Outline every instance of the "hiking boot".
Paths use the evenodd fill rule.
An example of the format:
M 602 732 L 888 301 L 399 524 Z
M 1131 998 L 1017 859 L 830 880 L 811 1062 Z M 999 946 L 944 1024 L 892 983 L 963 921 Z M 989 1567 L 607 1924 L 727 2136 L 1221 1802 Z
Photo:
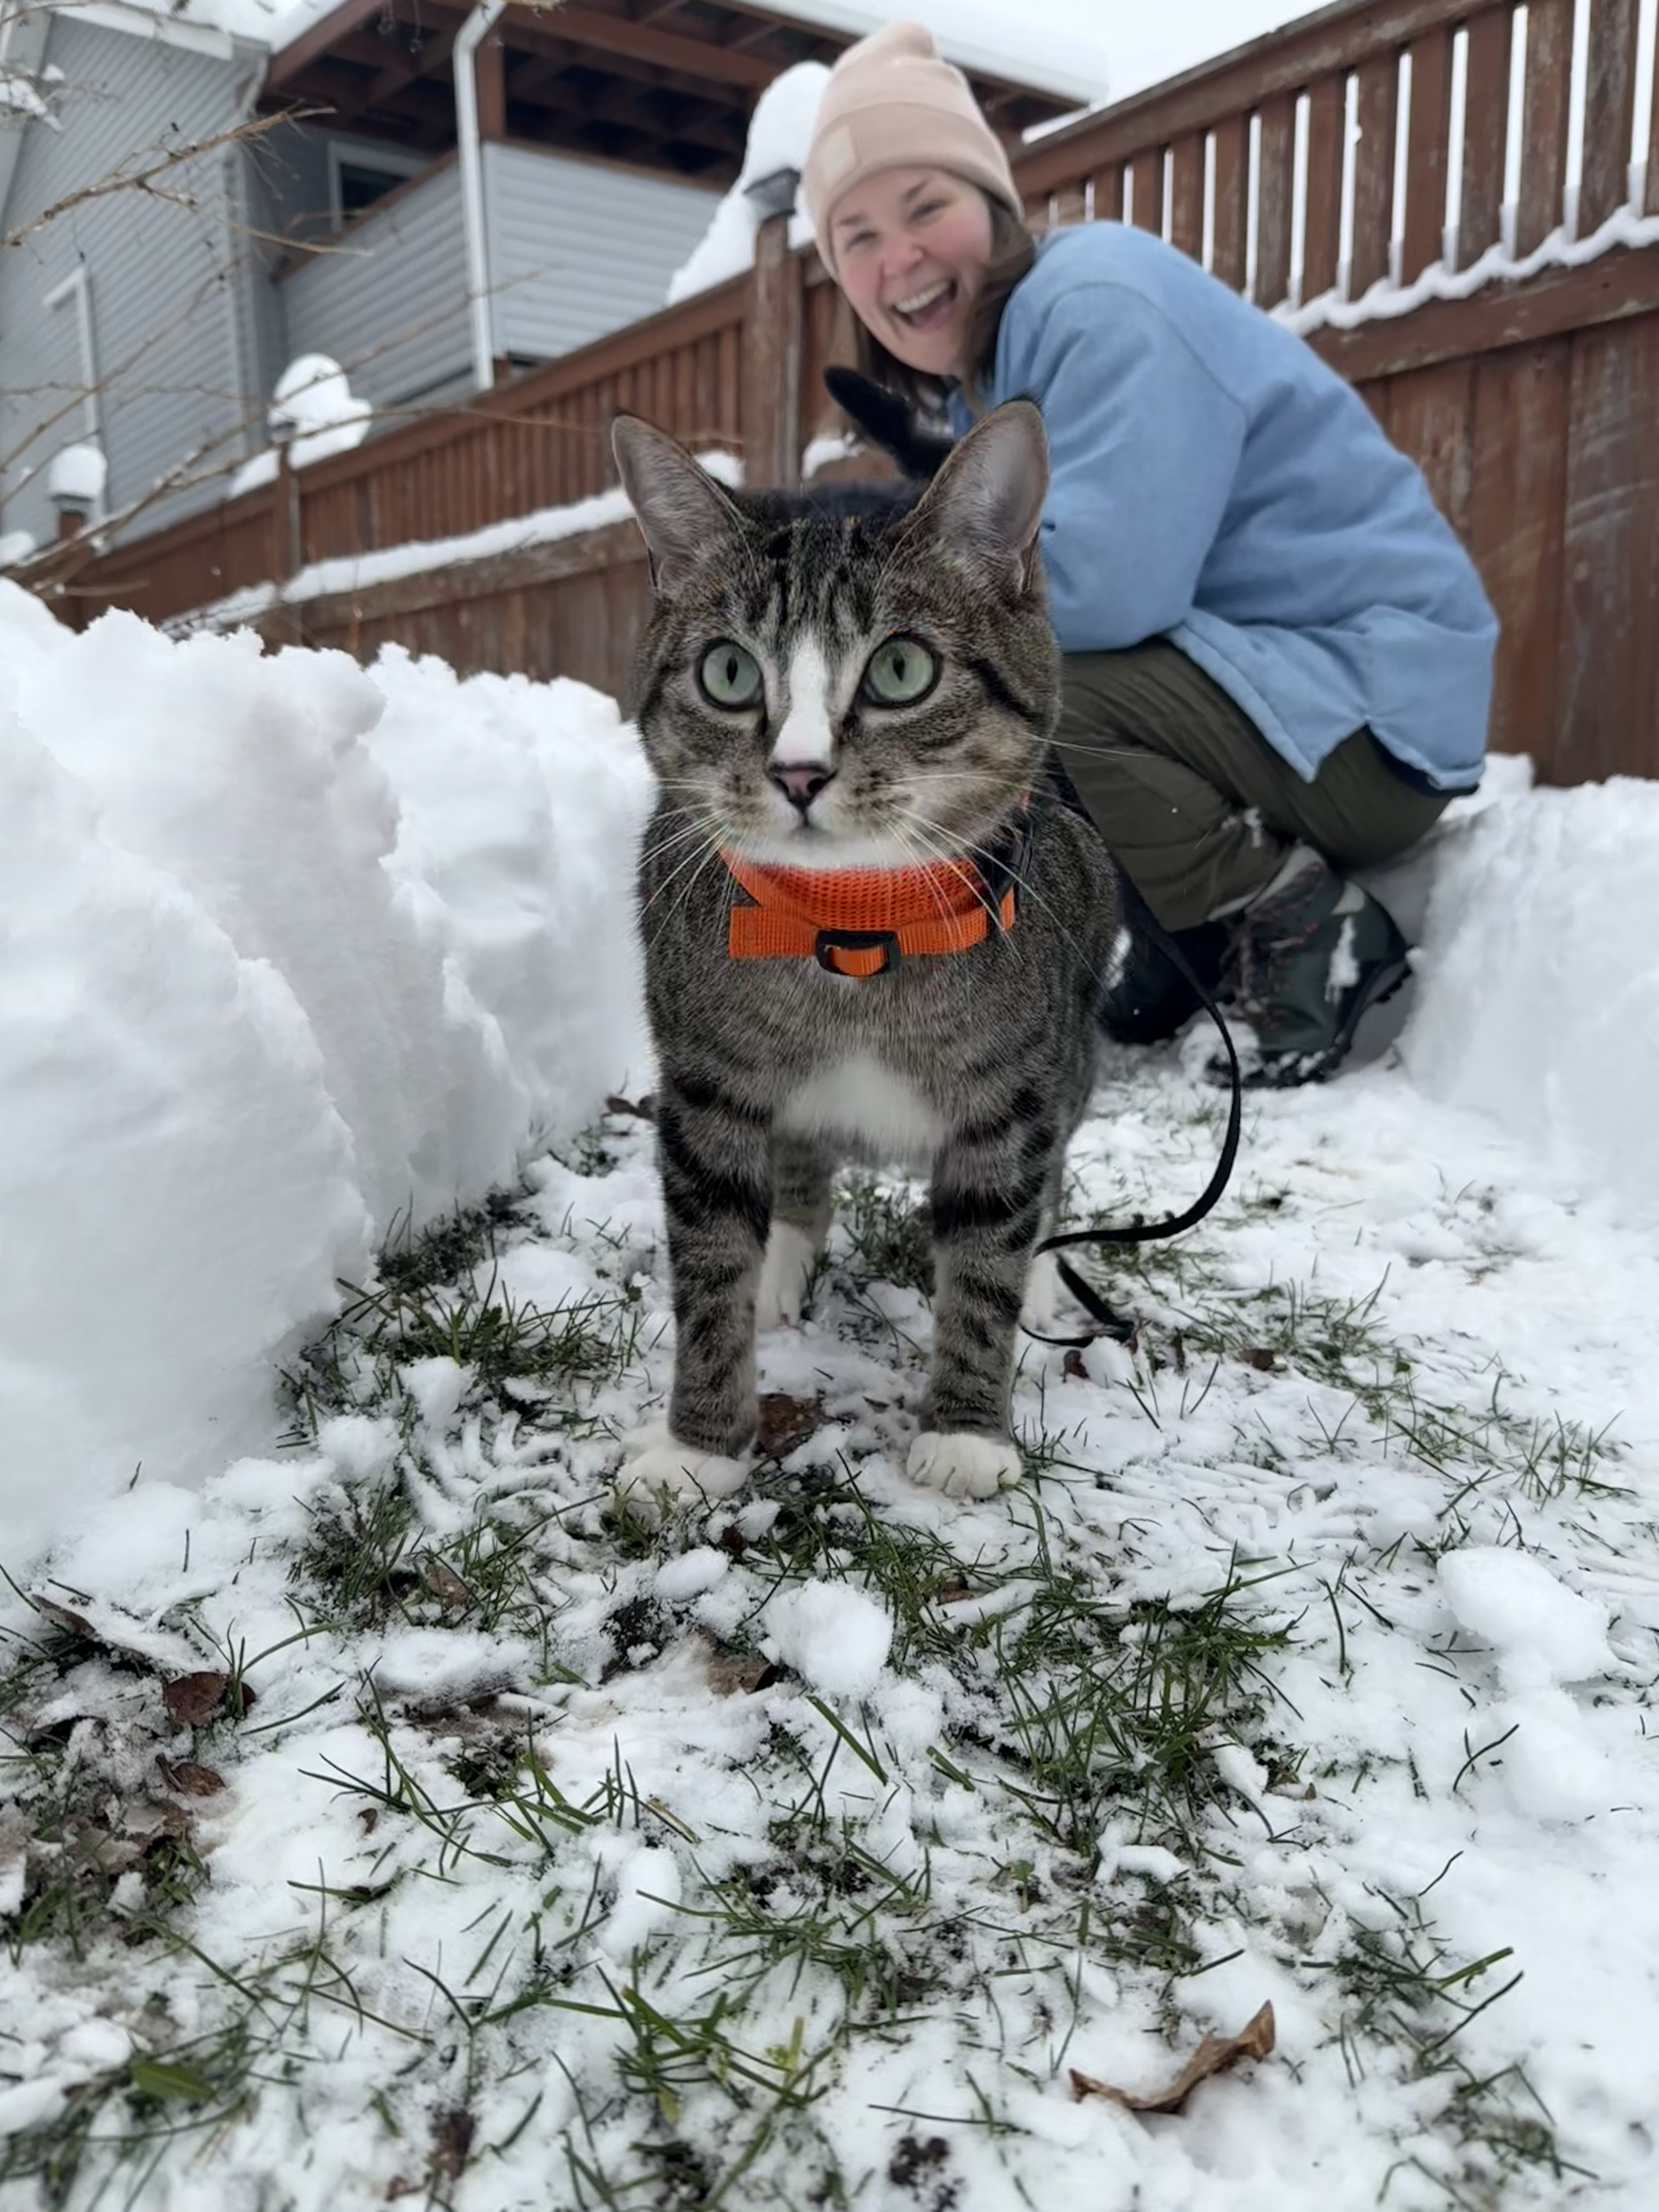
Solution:
M 1234 917 L 1223 1010 L 1231 1022 L 1248 1025 L 1253 1037 L 1240 1041 L 1247 1085 L 1279 1088 L 1325 1079 L 1341 1065 L 1363 1013 L 1392 995 L 1410 973 L 1406 941 L 1387 910 L 1359 886 L 1340 877 L 1313 848 L 1297 845 L 1268 885 Z M 1225 1061 L 1212 1058 L 1207 1071 L 1218 1080 L 1228 1080 Z
M 1097 1013 L 1101 1025 L 1114 1042 L 1141 1045 L 1174 1037 L 1201 1005 L 1200 993 L 1170 957 L 1163 939 L 1174 942 L 1201 989 L 1213 996 L 1219 992 L 1231 931 L 1226 921 L 1211 921 L 1184 930 L 1159 932 L 1148 907 L 1127 878 L 1119 876 L 1119 890 L 1123 933 Z

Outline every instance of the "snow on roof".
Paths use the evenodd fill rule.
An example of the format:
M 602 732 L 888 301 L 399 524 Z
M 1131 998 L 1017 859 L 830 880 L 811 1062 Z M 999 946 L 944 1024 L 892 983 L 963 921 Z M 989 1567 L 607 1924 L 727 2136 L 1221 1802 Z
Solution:
M 854 38 L 865 36 L 889 20 L 916 20 L 932 28 L 950 59 L 975 71 L 1055 93 L 1085 106 L 1105 96 L 1110 77 L 1110 37 L 1073 27 L 1084 15 L 1073 0 L 1041 0 L 1034 37 L 1031 11 L 1008 0 L 867 0 L 867 5 L 848 5 L 844 0 L 764 0 L 775 14 Z M 242 35 L 262 36 L 277 52 L 290 45 L 339 3 L 337 0 L 184 0 L 183 8 L 170 11 L 199 21 L 215 21 Z M 167 0 L 143 0 L 162 11 Z M 268 27 L 262 32 L 251 27 L 261 17 Z
M 765 0 L 778 15 L 857 38 L 894 19 L 920 21 L 933 31 L 947 57 L 972 71 L 1041 88 L 1085 106 L 1127 96 L 1308 12 L 1306 0 L 1185 0 L 1178 9 L 1147 9 L 1136 0 L 1100 0 L 1091 9 L 1069 0 Z M 81 0 L 76 15 L 110 23 L 149 16 L 158 35 L 225 34 L 283 52 L 331 11 L 339 0 Z

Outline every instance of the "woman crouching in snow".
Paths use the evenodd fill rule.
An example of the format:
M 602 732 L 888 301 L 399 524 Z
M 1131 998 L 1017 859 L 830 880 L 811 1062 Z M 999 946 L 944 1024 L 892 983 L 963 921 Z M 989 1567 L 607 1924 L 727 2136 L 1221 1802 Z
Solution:
M 1407 946 L 1389 914 L 1344 872 L 1394 859 L 1413 846 L 1482 770 L 1497 624 L 1475 572 L 1413 465 L 1388 442 L 1360 398 L 1298 338 L 1155 235 L 1100 221 L 1032 241 L 1003 148 L 925 29 L 896 22 L 847 51 L 832 72 L 805 164 L 805 185 L 820 252 L 856 315 L 866 372 L 961 433 L 975 413 L 1018 394 L 1036 398 L 1046 422 L 1054 473 L 1040 536 L 1054 625 L 1065 657 L 1059 744 L 1076 790 L 1127 875 L 1196 968 L 1218 976 L 1231 1012 L 1255 1032 L 1254 1081 L 1284 1085 L 1325 1077 L 1342 1060 L 1361 1014 L 1404 980 Z M 1144 951 L 1115 994 L 1108 1025 L 1127 1038 L 1170 1035 L 1196 1002 L 1167 960 Z

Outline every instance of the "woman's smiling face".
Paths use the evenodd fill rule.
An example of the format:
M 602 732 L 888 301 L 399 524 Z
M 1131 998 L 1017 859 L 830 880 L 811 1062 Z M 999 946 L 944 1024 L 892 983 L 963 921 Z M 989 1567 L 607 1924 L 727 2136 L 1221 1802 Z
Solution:
M 969 315 L 993 249 L 990 203 L 977 186 L 938 168 L 904 168 L 879 172 L 855 188 L 836 210 L 830 229 L 839 283 L 865 327 L 897 359 L 922 374 L 961 375 Z

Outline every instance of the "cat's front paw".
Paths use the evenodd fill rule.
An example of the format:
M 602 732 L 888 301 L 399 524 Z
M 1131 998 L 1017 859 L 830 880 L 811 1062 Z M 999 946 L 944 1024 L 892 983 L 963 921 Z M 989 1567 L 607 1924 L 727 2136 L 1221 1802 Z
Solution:
M 1008 1440 L 978 1434 L 924 1431 L 915 1439 L 907 1461 L 909 1478 L 955 1498 L 987 1498 L 1018 1482 L 1023 1468 L 1018 1449 Z
M 818 1246 L 809 1232 L 793 1222 L 775 1218 L 771 1224 L 757 1296 L 756 1327 L 761 1332 L 799 1323 L 805 1291 L 817 1256 Z
M 650 1522 L 675 1504 L 712 1502 L 736 1494 L 748 1480 L 748 1468 L 741 1460 L 696 1449 L 677 1442 L 665 1427 L 656 1426 L 630 1440 L 636 1448 L 617 1477 L 617 1496 L 623 1509 L 632 1518 Z

